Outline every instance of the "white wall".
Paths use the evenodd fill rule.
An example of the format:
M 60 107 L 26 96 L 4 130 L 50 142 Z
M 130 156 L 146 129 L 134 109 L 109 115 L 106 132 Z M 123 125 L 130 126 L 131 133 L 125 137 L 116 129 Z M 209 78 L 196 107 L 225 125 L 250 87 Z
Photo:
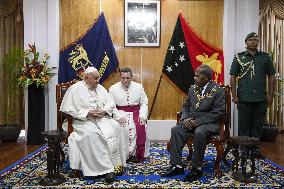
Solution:
M 165 140 L 169 140 L 170 138 L 171 132 L 171 128 L 176 125 L 176 120 L 150 120 L 149 119 L 148 124 L 147 132 L 149 140 L 159 140 L 157 141 Z
M 52 78 L 45 91 L 46 101 L 46 129 L 51 130 L 56 129 L 56 116 L 55 87 L 57 83 L 57 72 L 59 60 L 59 0 L 23 0 L 24 8 L 23 6 L 24 18 L 24 43 L 26 48 L 28 43 L 35 43 L 39 51 L 49 53 L 51 57 L 49 64 L 49 66 L 54 67 L 54 72 L 55 74 Z M 259 5 L 259 0 L 224 0 L 223 40 L 225 67 L 224 66 L 225 74 L 225 84 L 229 84 L 229 72 L 231 63 L 235 53 L 244 50 L 245 46 L 244 40 L 246 35 L 252 31 L 257 32 L 259 20 L 258 13 Z M 175 125 L 176 120 L 150 120 L 149 122 L 148 131 L 150 140 L 169 140 L 171 127 Z M 234 106 L 232 110 L 233 121 L 232 134 L 237 135 L 237 116 L 236 109 Z M 25 92 L 25 123 L 28 124 L 27 115 L 27 92 Z
M 51 57 L 48 65 L 55 68 L 52 70 L 55 74 L 51 79 L 51 81 L 45 89 L 45 126 L 46 130 L 56 129 L 56 116 L 55 87 L 57 83 L 57 66 L 59 62 L 59 0 L 23 0 L 24 26 L 24 48 L 27 48 L 29 44 L 35 43 L 37 50 L 41 53 L 48 53 Z M 28 119 L 28 100 L 27 89 L 25 89 L 25 125 L 27 131 Z
M 245 50 L 245 38 L 248 33 L 254 32 L 258 32 L 259 17 L 258 13 L 259 7 L 259 0 L 224 0 L 224 9 L 223 32 L 223 44 L 225 67 L 224 66 L 225 76 L 225 84 L 229 84 L 229 80 L 230 76 L 229 74 L 230 68 L 234 55 L 237 53 Z M 236 106 L 232 102 L 232 122 L 231 135 L 237 135 L 238 133 L 237 120 L 238 118 Z

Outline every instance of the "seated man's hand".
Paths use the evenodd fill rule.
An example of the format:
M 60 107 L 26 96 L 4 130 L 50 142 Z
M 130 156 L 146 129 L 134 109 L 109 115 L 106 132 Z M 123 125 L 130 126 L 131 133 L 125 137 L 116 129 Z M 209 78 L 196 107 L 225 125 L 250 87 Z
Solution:
M 93 109 L 89 110 L 88 116 L 90 116 L 94 118 L 100 118 L 104 116 L 106 112 L 103 110 L 96 109 Z
M 183 127 L 186 129 L 191 130 L 192 128 L 188 117 L 186 120 L 185 118 L 182 122 Z
M 120 125 L 123 127 L 127 126 L 126 125 L 126 121 L 127 122 L 126 118 L 123 117 L 118 120 Z
M 89 110 L 89 111 L 87 116 L 92 117 L 96 117 L 97 115 L 97 110 L 93 109 Z
M 100 118 L 105 116 L 106 115 L 106 111 L 104 110 L 98 110 L 98 117 Z
M 190 130 L 194 128 L 195 126 L 196 128 L 196 120 L 189 118 L 185 119 L 182 121 L 183 126 L 187 129 Z
M 145 125 L 146 124 L 146 120 L 143 118 L 139 118 L 139 121 L 140 125 Z
M 197 123 L 195 119 L 189 119 L 190 123 L 192 127 L 197 127 Z

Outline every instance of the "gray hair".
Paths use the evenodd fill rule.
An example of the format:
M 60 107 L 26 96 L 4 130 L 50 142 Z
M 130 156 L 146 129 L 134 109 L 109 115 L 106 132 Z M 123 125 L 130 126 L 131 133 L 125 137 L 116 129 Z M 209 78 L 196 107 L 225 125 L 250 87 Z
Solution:
M 126 73 L 130 73 L 131 76 L 134 76 L 132 74 L 132 70 L 130 68 L 126 67 L 120 69 L 120 74 L 122 72 Z
M 199 68 L 199 72 L 200 74 L 206 76 L 210 81 L 212 78 L 212 71 L 211 67 L 207 66 L 209 65 L 203 64 L 198 67 Z

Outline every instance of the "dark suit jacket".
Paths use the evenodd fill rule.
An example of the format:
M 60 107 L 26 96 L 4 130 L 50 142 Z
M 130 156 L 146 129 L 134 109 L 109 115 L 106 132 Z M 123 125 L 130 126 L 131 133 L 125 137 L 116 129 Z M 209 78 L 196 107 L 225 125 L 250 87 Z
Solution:
M 188 97 L 186 101 L 183 106 L 182 110 L 181 119 L 192 118 L 196 119 L 197 125 L 197 126 L 209 123 L 213 123 L 218 121 L 219 120 L 224 116 L 225 112 L 225 92 L 223 88 L 216 83 L 212 81 L 210 81 L 204 93 L 203 98 L 200 95 L 198 100 L 198 94 L 202 95 L 201 94 L 200 89 L 199 89 L 194 85 L 190 88 L 188 93 Z

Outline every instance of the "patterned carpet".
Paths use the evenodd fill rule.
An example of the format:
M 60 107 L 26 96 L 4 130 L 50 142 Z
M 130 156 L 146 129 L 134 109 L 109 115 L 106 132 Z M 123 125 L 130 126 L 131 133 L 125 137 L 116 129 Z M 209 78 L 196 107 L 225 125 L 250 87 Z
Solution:
M 62 185 L 50 187 L 49 188 L 184 188 L 182 189 L 189 188 L 282 188 L 284 185 L 284 168 L 268 160 L 261 160 L 256 162 L 256 173 L 258 177 L 257 183 L 245 184 L 232 179 L 230 168 L 222 164 L 223 177 L 219 178 L 214 177 L 213 172 L 213 165 L 216 153 L 214 147 L 208 147 L 206 154 L 203 168 L 204 176 L 197 181 L 190 183 L 183 182 L 184 175 L 167 178 L 160 177 L 159 174 L 168 167 L 169 158 L 169 154 L 165 148 L 165 144 L 157 143 L 152 143 L 150 152 L 151 152 L 150 158 L 139 164 L 131 163 L 128 164 L 123 175 L 117 177 L 117 181 L 110 184 L 106 184 L 103 178 L 86 177 L 81 179 L 73 178 L 69 178 L 72 173 L 67 160 L 64 164 L 61 171 L 66 180 Z M 48 187 L 41 186 L 37 183 L 47 174 L 46 167 L 46 147 L 43 147 L 11 166 L 0 172 L 0 188 L 6 189 L 11 188 L 46 188 Z M 187 157 L 187 151 L 184 149 L 183 157 Z M 191 169 L 191 164 L 189 162 L 187 169 Z M 65 145 L 65 151 L 67 151 L 67 147 Z

